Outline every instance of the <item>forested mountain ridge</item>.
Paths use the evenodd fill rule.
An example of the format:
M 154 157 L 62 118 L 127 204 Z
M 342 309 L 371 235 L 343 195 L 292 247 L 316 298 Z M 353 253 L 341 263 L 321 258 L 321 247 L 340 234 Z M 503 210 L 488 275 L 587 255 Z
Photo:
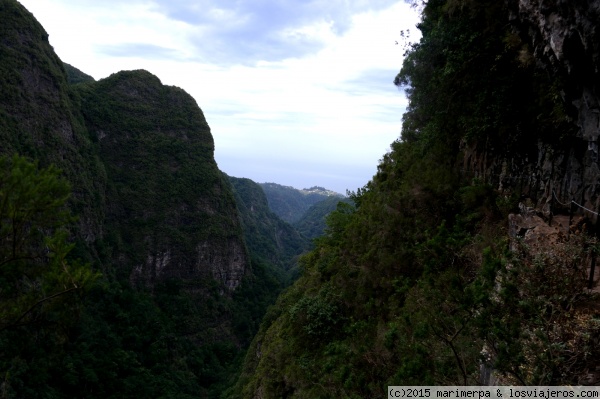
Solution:
M 62 63 L 54 53 L 43 29 L 31 15 L 15 1 L 3 0 L 1 12 L 6 16 L 3 26 L 3 94 L 3 153 L 10 154 L 17 152 L 47 164 L 53 163 L 60 167 L 74 187 L 76 212 L 81 217 L 79 233 L 90 249 L 110 237 L 115 260 L 135 253 L 136 259 L 124 260 L 147 278 L 193 275 L 194 270 L 201 274 L 203 269 L 230 289 L 238 286 L 249 265 L 234 200 L 228 181 L 219 172 L 213 157 L 214 143 L 204 116 L 193 99 L 181 89 L 162 85 L 158 78 L 145 71 L 120 72 L 98 82 L 83 77 L 83 83 L 70 86 Z M 224 243 L 231 248 L 217 250 L 221 255 L 210 252 Z M 177 236 L 184 251 L 179 254 L 174 241 Z M 220 257 L 232 270 L 217 266 Z M 172 270 L 173 265 L 187 265 L 177 271 Z M 194 233 L 182 234 L 186 227 Z M 125 239 L 133 247 L 123 247 Z
M 232 291 L 239 285 L 248 267 L 248 259 L 229 182 L 223 177 L 214 160 L 214 142 L 205 118 L 192 97 L 179 88 L 163 86 L 158 78 L 145 71 L 128 71 L 114 74 L 97 82 L 81 84 L 74 86 L 81 97 L 81 108 L 91 137 L 98 144 L 99 154 L 105 165 L 108 179 L 106 229 L 111 235 L 111 242 L 105 243 L 115 253 L 109 262 L 121 270 L 133 266 L 129 278 L 136 283 L 151 285 L 156 281 L 172 278 L 184 280 L 213 278 Z
M 39 161 L 42 166 L 54 164 L 60 168 L 66 177 L 76 189 L 70 200 L 71 206 L 79 218 L 79 239 L 83 241 L 93 241 L 101 235 L 104 203 L 103 195 L 106 183 L 104 167 L 95 152 L 78 106 L 78 97 L 68 86 L 62 63 L 48 43 L 48 35 L 32 15 L 15 1 L 3 0 L 0 4 L 0 12 L 3 18 L 0 34 L 2 41 L 0 48 L 0 124 L 0 153 L 11 155 L 16 152 Z
M 88 75 L 80 70 L 69 64 L 63 63 L 64 68 L 67 76 L 68 83 L 73 84 L 96 81 L 92 76 Z
M 316 186 L 300 190 L 293 187 L 280 185 L 275 183 L 260 183 L 267 197 L 268 203 L 272 211 L 285 221 L 292 224 L 298 221 L 311 206 L 332 196 L 343 198 L 341 194 Z
M 284 284 L 281 276 L 303 247 L 294 232 L 267 213 L 264 197 L 250 180 L 225 177 L 214 164 L 212 135 L 199 107 L 182 89 L 165 86 L 148 71 L 123 71 L 97 82 L 61 62 L 49 45 L 46 32 L 16 0 L 0 0 L 0 152 L 9 158 L 0 158 L 0 209 L 0 395 L 10 398 L 74 397 L 101 398 L 176 397 L 279 398 L 387 397 L 386 385 L 480 384 L 549 385 L 598 383 L 600 327 L 597 295 L 587 290 L 589 267 L 599 250 L 596 236 L 599 205 L 597 139 L 599 133 L 600 3 L 526 0 L 434 0 L 413 3 L 422 8 L 422 41 L 411 46 L 395 83 L 407 92 L 410 104 L 403 119 L 402 136 L 383 157 L 373 181 L 349 196 L 355 206 L 339 205 L 329 218 L 326 234 L 315 241 L 316 248 L 299 259 L 302 275 L 267 312 L 254 339 L 262 315 Z M 11 245 L 21 233 L 31 242 L 18 249 L 32 252 L 22 260 Z M 252 339 L 239 380 L 235 381 L 238 358 Z M 23 211 L 30 203 L 41 209 L 34 215 Z
M 0 232 L 3 238 L 0 248 L 0 397 L 72 397 L 103 398 L 150 397 L 217 397 L 236 370 L 235 363 L 253 336 L 263 313 L 282 287 L 285 271 L 290 265 L 259 258 L 246 244 L 240 215 L 229 178 L 219 171 L 213 157 L 214 142 L 204 115 L 192 97 L 179 88 L 163 85 L 157 77 L 144 70 L 119 72 L 98 81 L 71 66 L 62 63 L 48 42 L 48 35 L 31 14 L 15 0 L 0 0 L 0 166 Z M 17 243 L 25 256 L 10 246 Z
M 597 252 L 598 170 L 597 146 L 600 82 L 599 33 L 596 22 L 600 16 L 600 2 L 432 0 L 413 3 L 422 10 L 421 41 L 411 46 L 394 84 L 405 88 L 410 103 L 403 118 L 402 135 L 383 158 L 374 179 L 351 196 L 357 209 L 343 207 L 329 217 L 327 235 L 317 241 L 317 248 L 301 260 L 303 275 L 271 307 L 247 354 L 241 379 L 227 397 L 282 398 L 387 397 L 387 385 L 468 385 L 491 384 L 532 385 L 597 384 L 600 329 L 597 294 L 587 290 L 590 267 Z
M 332 195 L 314 204 L 302 215 L 300 219 L 293 223 L 293 225 L 299 233 L 310 239 L 314 239 L 323 235 L 326 229 L 326 218 L 329 214 L 337 209 L 340 202 L 352 205 L 352 200 L 348 198 L 336 195 Z
M 280 271 L 290 271 L 297 263 L 297 257 L 309 249 L 310 242 L 289 224 L 285 222 L 271 211 L 265 194 L 261 186 L 249 179 L 229 177 L 233 187 L 237 205 L 240 212 L 246 243 L 254 255 L 278 267 Z

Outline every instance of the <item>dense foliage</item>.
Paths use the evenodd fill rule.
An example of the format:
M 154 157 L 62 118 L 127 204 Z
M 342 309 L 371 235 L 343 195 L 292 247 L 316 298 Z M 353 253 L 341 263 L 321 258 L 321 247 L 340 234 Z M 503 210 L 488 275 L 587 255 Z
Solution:
M 68 86 L 63 64 L 48 43 L 48 36 L 44 29 L 27 10 L 14 0 L 1 0 L 0 7 L 2 22 L 0 29 L 0 98 L 0 154 L 10 156 L 16 153 L 38 161 L 41 166 L 47 167 L 53 164 L 60 168 L 65 177 L 75 189 L 69 199 L 69 204 L 81 227 L 76 233 L 80 242 L 86 240 L 79 233 L 91 224 L 103 218 L 103 194 L 106 182 L 104 168 L 97 156 L 90 140 L 81 114 L 78 109 L 79 98 Z
M 586 284 L 585 267 L 599 252 L 595 239 L 573 234 L 541 247 L 516 238 L 507 239 L 506 217 L 537 191 L 520 181 L 520 166 L 535 153 L 539 141 L 556 146 L 570 142 L 573 129 L 567 106 L 561 101 L 564 81 L 539 67 L 512 16 L 515 1 L 431 0 L 422 4 L 422 40 L 411 47 L 395 83 L 405 89 L 410 101 L 400 138 L 383 158 L 374 179 L 351 196 L 352 205 L 320 187 L 298 190 L 269 183 L 260 187 L 246 179 L 229 178 L 220 172 L 213 160 L 213 141 L 205 118 L 191 97 L 180 89 L 163 86 L 156 77 L 145 71 L 120 72 L 98 82 L 57 59 L 41 26 L 15 0 L 0 0 L 0 88 L 0 147 L 5 154 L 21 153 L 36 163 L 17 156 L 0 161 L 0 398 L 258 397 L 267 398 L 386 397 L 386 385 L 477 384 L 492 373 L 501 383 L 547 385 L 578 384 L 597 363 L 600 331 L 596 298 L 581 290 Z M 276 299 L 306 240 L 267 209 L 267 200 L 274 213 L 295 222 L 313 205 L 305 220 L 298 223 L 308 237 L 321 228 L 309 215 L 334 205 L 323 236 L 314 240 L 315 249 L 300 258 L 301 278 Z M 230 265 L 237 262 L 238 270 L 201 268 L 197 265 Z
M 140 284 L 152 284 L 157 277 L 147 257 L 169 256 L 172 264 L 191 262 L 201 243 L 214 247 L 224 248 L 229 242 L 241 242 L 241 231 L 236 217 L 234 200 L 227 180 L 219 171 L 213 157 L 214 144 L 207 122 L 194 100 L 181 89 L 162 85 L 158 78 L 145 71 L 128 71 L 114 74 L 100 81 L 75 86 L 82 99 L 82 111 L 88 128 L 106 168 L 107 180 L 106 197 L 108 204 L 104 221 L 108 233 L 98 245 L 104 250 L 100 255 L 106 263 L 112 263 L 128 279 L 134 265 L 144 265 L 141 272 L 131 278 Z M 193 270 L 174 270 L 167 268 L 161 272 L 173 277 L 189 278 L 193 276 Z
M 94 81 L 95 80 L 92 76 L 88 75 L 80 70 L 69 64 L 63 63 L 64 68 L 67 75 L 67 79 L 68 83 L 73 84 L 88 82 Z
M 91 286 L 98 275 L 90 270 L 90 266 L 67 258 L 74 245 L 67 243 L 68 229 L 72 218 L 65 206 L 70 192 L 69 184 L 59 177 L 57 169 L 53 167 L 43 169 L 21 157 L 15 156 L 11 159 L 0 157 L 0 373 L 2 377 L 1 390 L 2 397 L 24 396 L 35 397 L 37 381 L 43 380 L 50 371 L 44 367 L 44 362 L 53 362 L 76 319 L 76 314 L 81 311 L 81 295 Z
M 270 209 L 264 192 L 260 185 L 249 179 L 228 177 L 233 187 L 237 206 L 241 217 L 245 240 L 251 253 L 257 257 L 277 267 L 272 273 L 288 272 L 297 265 L 297 257 L 309 249 L 309 241 L 290 225 L 282 220 Z
M 39 170 L 36 165 L 16 156 L 11 159 L 0 157 L 0 325 L 1 398 L 76 397 L 100 398 L 125 397 L 216 397 L 235 372 L 241 355 L 255 333 L 266 307 L 274 301 L 282 282 L 273 277 L 273 265 L 253 261 L 253 271 L 231 297 L 223 297 L 219 284 L 213 281 L 169 280 L 155 286 L 154 292 L 135 290 L 128 281 L 97 273 L 70 254 L 75 244 L 68 243 L 69 229 L 75 228 L 66 204 L 71 189 L 55 167 Z M 191 287 L 208 293 L 202 302 L 190 291 Z
M 410 102 L 403 120 L 402 138 L 392 144 L 392 151 L 385 155 L 373 180 L 351 196 L 357 209 L 341 204 L 329 218 L 326 235 L 317 241 L 316 249 L 301 259 L 303 274 L 297 282 L 280 296 L 276 306 L 269 310 L 247 356 L 241 378 L 228 397 L 298 398 L 385 397 L 387 385 L 476 385 L 486 383 L 484 370 L 492 370 L 501 383 L 544 385 L 581 384 L 600 350 L 595 343 L 600 333 L 600 324 L 594 314 L 594 298 L 584 292 L 586 267 L 597 248 L 594 240 L 576 236 L 554 244 L 553 253 L 517 241 L 508 248 L 506 220 L 523 196 L 536 194 L 515 179 L 499 182 L 498 175 L 488 175 L 492 160 L 506 160 L 504 169 L 515 168 L 535 151 L 538 139 L 556 145 L 567 140 L 573 129 L 559 95 L 561 80 L 537 68 L 527 45 L 510 19 L 512 2 L 456 0 L 432 0 L 422 3 L 422 40 L 411 47 L 395 83 L 405 89 Z M 518 177 L 522 171 L 503 171 Z
M 310 239 L 314 239 L 323 235 L 326 228 L 326 217 L 337 208 L 337 204 L 341 201 L 351 204 L 351 200 L 347 198 L 342 198 L 338 196 L 330 196 L 316 203 L 307 210 L 298 221 L 292 224 L 302 235 Z
M 339 194 L 318 186 L 300 190 L 289 186 L 284 186 L 274 183 L 260 183 L 265 193 L 271 210 L 283 220 L 289 223 L 295 223 L 300 220 L 305 213 L 311 206 L 331 196 L 343 197 Z
M 235 375 L 238 364 L 266 309 L 282 288 L 283 265 L 262 256 L 260 244 L 248 253 L 230 181 L 219 171 L 213 157 L 213 142 L 207 122 L 194 100 L 180 88 L 163 86 L 156 77 L 145 71 L 122 72 L 97 82 L 75 68 L 61 63 L 49 44 L 47 33 L 16 0 L 0 0 L 0 147 L 1 154 L 21 153 L 35 164 L 20 157 L 2 158 L 0 165 L 0 233 L 3 237 L 0 257 L 0 398 L 38 398 L 217 397 Z

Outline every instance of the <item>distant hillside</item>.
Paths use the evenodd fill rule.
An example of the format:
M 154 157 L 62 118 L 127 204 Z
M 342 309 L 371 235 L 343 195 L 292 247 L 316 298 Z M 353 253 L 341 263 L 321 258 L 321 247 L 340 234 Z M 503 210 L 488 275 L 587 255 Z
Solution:
M 48 33 L 17 0 L 0 0 L 0 198 L 0 356 L 1 398 L 77 397 L 94 398 L 216 398 L 235 372 L 235 362 L 246 350 L 268 305 L 274 301 L 282 285 L 275 271 L 281 266 L 247 250 L 264 234 L 265 249 L 277 238 L 283 246 L 288 242 L 277 222 L 271 234 L 268 221 L 258 235 L 249 235 L 242 227 L 261 223 L 241 216 L 231 183 L 219 170 L 213 156 L 214 142 L 208 123 L 195 100 L 181 88 L 163 85 L 159 78 L 144 70 L 119 72 L 99 81 L 60 60 L 48 42 Z M 301 248 L 275 248 L 289 258 L 273 254 L 275 260 L 292 258 Z M 244 203 L 267 203 L 260 188 L 256 200 L 249 191 Z
M 96 80 L 93 77 L 83 72 L 77 68 L 69 64 L 62 62 L 67 75 L 67 80 L 69 84 L 74 84 L 88 82 L 92 82 Z
M 269 207 L 266 197 L 260 185 L 249 179 L 243 178 L 229 177 L 233 190 L 241 220 L 247 246 L 251 253 L 262 261 L 266 261 L 282 271 L 290 270 L 295 264 L 295 258 L 309 248 L 309 242 L 296 229 L 276 215 Z
M 324 188 L 316 186 L 300 190 L 295 188 L 274 183 L 260 183 L 261 186 L 266 194 L 270 209 L 281 218 L 289 223 L 294 223 L 299 221 L 311 206 L 332 196 L 343 198 L 344 196 L 340 194 Z
M 331 212 L 335 211 L 340 202 L 351 204 L 353 203 L 349 198 L 345 198 L 338 196 L 330 196 L 318 202 L 311 206 L 297 222 L 293 224 L 297 231 L 307 238 L 312 239 L 316 238 L 324 234 L 326 226 L 326 218 Z
M 316 242 L 315 249 L 301 259 L 302 275 L 269 309 L 245 359 L 240 380 L 223 398 L 385 398 L 387 386 L 442 385 L 597 385 L 600 381 L 600 300 L 594 280 L 600 228 L 599 152 L 600 100 L 600 1 L 438 0 L 411 3 L 421 6 L 420 42 L 409 47 L 401 70 L 393 82 L 409 97 L 400 137 L 382 158 L 371 182 L 350 195 L 356 208 L 342 205 L 329 216 L 326 233 Z

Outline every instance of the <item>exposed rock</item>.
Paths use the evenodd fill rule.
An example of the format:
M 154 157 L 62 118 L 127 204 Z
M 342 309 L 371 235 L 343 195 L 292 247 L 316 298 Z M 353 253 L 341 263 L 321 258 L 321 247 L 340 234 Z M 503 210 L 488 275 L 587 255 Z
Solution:
M 560 68 L 566 68 L 568 73 L 573 73 L 577 70 L 586 70 L 586 72 L 593 72 L 587 67 L 598 64 L 598 38 L 599 33 L 597 23 L 600 12 L 600 1 L 532 0 L 519 0 L 519 18 L 530 23 L 529 33 L 532 39 L 535 54 L 537 59 L 545 59 Z
M 73 194 L 70 202 L 79 217 L 78 223 L 81 234 L 79 238 L 90 244 L 102 235 L 103 225 L 103 194 L 106 184 L 104 171 L 93 150 L 78 108 L 77 100 L 69 88 L 63 65 L 48 41 L 48 35 L 43 28 L 28 11 L 15 1 L 0 1 L 0 13 L 2 20 L 0 27 L 0 104 L 0 154 L 12 155 L 17 152 L 24 156 L 38 160 L 43 167 L 53 163 L 60 168 L 73 187 Z
M 558 242 L 564 240 L 565 236 L 557 226 L 549 226 L 547 222 L 538 215 L 531 213 L 523 214 L 509 214 L 509 236 L 511 239 L 511 249 L 515 250 L 515 244 L 514 240 L 518 239 L 523 241 L 534 252 L 542 250 L 546 248 L 554 246 Z
M 181 280 L 216 279 L 229 291 L 235 290 L 249 269 L 249 262 L 235 203 L 229 182 L 223 177 L 214 160 L 214 142 L 204 115 L 192 97 L 179 88 L 162 85 L 158 78 L 145 70 L 119 72 L 105 79 L 83 86 L 76 86 L 81 92 L 85 118 L 89 129 L 97 137 L 101 157 L 106 164 L 109 183 L 107 221 L 110 231 L 120 236 L 115 254 L 126 253 L 124 258 L 117 256 L 114 261 L 120 269 L 131 271 L 129 277 L 133 284 L 151 287 L 158 282 L 173 278 Z
M 192 97 L 179 88 L 164 86 L 157 77 L 146 71 L 120 72 L 98 81 L 60 60 L 48 42 L 48 35 L 31 14 L 17 2 L 0 0 L 0 60 L 0 88 L 0 154 L 18 153 L 40 161 L 42 167 L 54 162 L 73 186 L 71 209 L 80 218 L 74 232 L 82 246 L 81 254 L 103 264 L 104 270 L 127 276 L 135 284 L 150 286 L 166 278 L 217 279 L 227 291 L 235 289 L 250 266 L 231 188 L 219 171 L 214 158 L 214 142 L 204 115 Z
M 198 245 L 198 259 L 196 264 L 196 268 L 200 273 L 204 270 L 208 269 L 214 279 L 220 282 L 229 290 L 233 290 L 239 286 L 246 272 L 248 261 L 245 247 L 238 237 L 233 236 L 226 240 L 225 245 L 207 240 Z
M 492 183 L 501 190 L 518 191 L 535 201 L 536 208 L 547 216 L 551 213 L 567 213 L 572 200 L 580 204 L 574 211 L 596 223 L 598 217 L 594 212 L 600 212 L 600 172 L 598 150 L 598 139 L 600 135 L 600 28 L 597 23 L 600 19 L 600 1 L 528 0 L 508 1 L 513 7 L 512 23 L 536 61 L 538 69 L 560 81 L 562 101 L 567 113 L 563 119 L 561 144 L 557 145 L 556 138 L 550 138 L 543 132 L 539 132 L 537 138 L 533 132 L 517 132 L 522 137 L 526 137 L 517 152 L 484 146 L 480 143 L 475 147 L 464 146 L 463 168 L 478 177 Z
M 565 102 L 573 107 L 574 122 L 577 126 L 577 132 L 572 145 L 558 158 L 546 148 L 544 152 L 550 156 L 542 164 L 542 171 L 548 173 L 552 167 L 555 173 L 552 179 L 544 179 L 540 188 L 544 193 L 540 199 L 547 202 L 554 190 L 563 202 L 574 200 L 583 206 L 598 212 L 600 201 L 600 191 L 598 185 L 600 178 L 600 170 L 598 166 L 598 138 L 600 134 L 600 111 L 599 102 L 600 76 L 598 68 L 600 61 L 600 33 L 597 22 L 600 17 L 600 1 L 585 1 L 587 2 L 520 0 L 519 5 L 519 17 L 524 23 L 529 25 L 529 33 L 536 58 L 557 75 L 563 76 L 570 89 L 562 95 Z M 587 217 L 592 216 L 595 223 L 596 217 L 588 212 Z M 580 208 L 578 213 L 586 213 Z

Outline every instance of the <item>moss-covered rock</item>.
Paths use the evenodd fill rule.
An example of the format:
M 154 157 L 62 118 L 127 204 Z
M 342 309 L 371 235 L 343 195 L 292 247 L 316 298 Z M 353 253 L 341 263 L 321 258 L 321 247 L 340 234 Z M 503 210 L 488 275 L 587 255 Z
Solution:
M 242 236 L 234 200 L 228 181 L 222 176 L 214 160 L 214 142 L 205 118 L 193 98 L 179 88 L 162 85 L 157 77 L 145 71 L 119 72 L 97 82 L 81 84 L 75 87 L 82 97 L 82 110 L 90 133 L 97 146 L 99 155 L 106 165 L 108 179 L 107 200 L 107 228 L 110 232 L 110 245 L 113 251 L 110 261 L 130 277 L 133 282 L 151 286 L 156 281 L 167 278 L 193 279 L 198 278 L 213 278 L 232 291 L 239 285 L 248 268 L 248 258 Z

